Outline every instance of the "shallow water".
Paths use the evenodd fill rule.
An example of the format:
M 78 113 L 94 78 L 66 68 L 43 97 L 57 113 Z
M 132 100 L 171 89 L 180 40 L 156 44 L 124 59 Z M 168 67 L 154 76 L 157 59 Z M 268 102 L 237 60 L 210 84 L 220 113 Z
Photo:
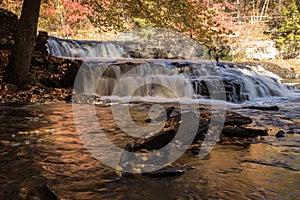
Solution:
M 253 117 L 257 122 L 252 126 L 264 126 L 270 129 L 270 135 L 252 142 L 248 145 L 217 144 L 205 159 L 201 159 L 188 151 L 176 162 L 195 167 L 179 177 L 165 177 L 157 178 L 138 175 L 131 177 L 118 177 L 114 170 L 102 164 L 88 152 L 80 139 L 73 122 L 72 105 L 63 103 L 26 105 L 0 105 L 0 182 L 1 188 L 0 195 L 1 199 L 15 199 L 21 195 L 24 188 L 30 188 L 44 181 L 61 199 L 299 199 L 300 191 L 300 99 L 296 98 L 287 100 L 277 100 L 281 111 L 262 111 L 241 109 L 237 111 Z M 110 104 L 96 105 L 96 112 L 102 128 L 109 139 L 121 148 L 128 142 L 134 139 L 119 129 L 112 117 Z M 143 125 L 142 119 L 146 117 L 149 104 L 136 102 L 130 105 L 131 114 L 136 123 Z M 274 135 L 279 128 L 289 131 L 294 130 L 294 134 L 289 134 L 285 137 L 278 139 Z M 93 105 L 83 105 L 80 115 L 84 118 L 84 111 L 93 108 Z M 101 139 L 97 138 L 97 133 L 93 133 L 95 137 L 95 143 L 101 145 Z M 112 155 L 105 155 L 109 158 Z M 120 104 L 115 106 L 125 106 Z

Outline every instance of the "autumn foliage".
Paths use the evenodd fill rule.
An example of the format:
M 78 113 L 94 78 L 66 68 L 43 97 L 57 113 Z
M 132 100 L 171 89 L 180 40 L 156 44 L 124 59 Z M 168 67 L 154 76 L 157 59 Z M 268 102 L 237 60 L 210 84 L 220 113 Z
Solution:
M 243 24 L 251 24 L 258 22 L 273 22 L 280 24 L 283 18 L 282 15 L 285 10 L 291 4 L 290 0 L 218 0 L 114 0 L 43 0 L 39 20 L 39 29 L 46 31 L 51 35 L 67 38 L 86 39 L 91 39 L 96 40 L 103 39 L 103 32 L 109 32 L 113 33 L 141 27 L 156 27 L 167 28 L 178 31 L 189 36 L 210 48 L 214 48 L 227 42 L 228 36 L 238 37 L 240 35 L 245 35 L 249 37 L 256 37 L 249 34 L 249 26 Z M 4 0 L 0 3 L 0 7 L 7 9 L 19 15 L 22 5 L 23 0 Z M 278 25 L 277 36 L 284 25 Z M 295 0 L 296 5 L 300 8 L 300 0 Z M 285 37 L 281 39 L 276 41 L 284 41 Z M 286 37 L 282 33 L 281 36 Z

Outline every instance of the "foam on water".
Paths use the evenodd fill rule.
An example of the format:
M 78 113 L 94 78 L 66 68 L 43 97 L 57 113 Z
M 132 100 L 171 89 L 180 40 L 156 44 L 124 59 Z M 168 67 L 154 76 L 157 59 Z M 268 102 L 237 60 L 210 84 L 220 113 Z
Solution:
M 254 76 L 258 74 L 259 75 L 272 78 L 278 80 L 282 80 L 282 78 L 276 74 L 265 69 L 260 65 L 256 65 L 258 66 L 251 66 L 251 69 L 247 68 L 244 68 L 238 69 L 242 72 L 247 75 L 251 76 L 255 75 Z

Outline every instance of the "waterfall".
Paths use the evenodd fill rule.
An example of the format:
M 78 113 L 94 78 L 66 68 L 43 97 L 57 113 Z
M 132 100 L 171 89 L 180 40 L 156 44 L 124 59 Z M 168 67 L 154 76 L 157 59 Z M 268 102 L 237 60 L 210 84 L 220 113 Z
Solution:
M 89 58 L 112 59 L 119 59 L 128 57 L 125 52 L 122 46 L 121 46 L 116 42 L 101 42 L 89 41 L 69 40 L 52 37 L 49 37 L 48 41 L 47 39 L 47 44 L 48 50 L 51 54 L 57 57 L 76 58 Z
M 163 61 L 148 61 L 143 63 L 137 62 L 123 62 L 99 63 L 95 61 L 86 62 L 81 68 L 79 75 L 81 84 L 74 87 L 83 93 L 104 96 L 118 96 L 122 97 L 129 96 L 149 96 L 171 98 L 180 98 L 184 97 L 191 98 L 210 98 L 213 92 L 217 93 L 220 92 L 217 88 L 221 86 L 219 80 L 222 80 L 223 87 L 225 87 L 226 97 L 227 100 L 233 102 L 253 101 L 258 98 L 285 96 L 289 91 L 287 87 L 272 77 L 262 76 L 254 70 L 249 67 L 241 65 L 236 65 L 232 63 L 225 63 L 226 68 L 216 66 L 214 62 L 206 62 L 202 61 L 196 62 L 171 62 Z
M 262 66 L 252 67 L 243 64 L 231 63 L 224 63 L 225 67 L 222 71 L 224 79 L 230 79 L 229 83 L 239 86 L 237 87 L 231 87 L 239 90 L 240 95 L 235 95 L 235 101 L 241 101 L 248 100 L 253 101 L 258 98 L 286 96 L 289 92 L 288 87 L 282 84 L 275 74 L 272 73 L 265 70 L 262 70 Z M 237 91 L 234 92 L 237 93 Z
M 183 75 L 181 75 L 163 65 L 152 63 L 142 63 L 144 64 L 136 63 L 106 63 L 88 62 L 83 65 L 78 75 L 81 84 L 74 87 L 85 94 L 94 94 L 102 96 L 108 96 L 112 95 L 123 96 L 157 96 L 169 98 L 182 97 L 188 97 L 193 98 L 193 88 L 188 79 Z
M 206 57 L 203 47 L 198 44 L 197 42 L 188 40 L 184 40 L 180 38 L 172 38 L 167 39 L 159 37 L 149 38 L 146 40 L 138 40 L 134 39 L 127 41 L 94 41 L 72 40 L 62 39 L 54 37 L 49 37 L 47 41 L 48 52 L 57 57 L 76 58 L 87 58 L 110 59 L 139 58 L 149 59 L 162 58 L 173 59 L 171 58 L 191 59 L 202 58 Z
M 145 43 L 133 42 L 100 42 L 88 41 L 66 40 L 53 37 L 50 37 L 47 44 L 49 52 L 53 55 L 58 57 L 75 58 L 85 58 L 77 77 L 77 81 L 74 87 L 76 90 L 87 94 L 103 96 L 117 96 L 121 97 L 132 96 L 148 96 L 170 98 L 181 98 L 185 97 L 194 99 L 199 98 L 211 98 L 214 94 L 225 93 L 226 99 L 232 102 L 254 101 L 259 98 L 286 96 L 289 92 L 289 88 L 281 83 L 278 76 L 270 72 L 265 70 L 259 65 L 251 67 L 241 63 L 225 62 L 215 63 L 217 62 L 198 60 L 192 60 L 152 59 L 157 57 L 158 50 L 153 50 L 154 47 L 161 47 L 160 55 L 172 54 L 173 57 L 181 57 L 188 54 L 195 56 L 198 54 L 203 56 L 203 48 L 202 52 L 193 45 L 190 47 L 180 51 L 177 49 L 183 47 L 174 48 L 174 45 L 164 45 L 159 41 L 154 42 L 145 46 Z M 144 51 L 148 50 L 146 59 L 143 59 L 145 55 Z M 150 50 L 156 51 L 154 55 Z M 166 52 L 161 52 L 165 48 Z M 105 63 L 101 59 L 106 59 Z M 169 49 L 173 49 L 172 53 Z M 223 91 L 219 89 L 223 87 Z

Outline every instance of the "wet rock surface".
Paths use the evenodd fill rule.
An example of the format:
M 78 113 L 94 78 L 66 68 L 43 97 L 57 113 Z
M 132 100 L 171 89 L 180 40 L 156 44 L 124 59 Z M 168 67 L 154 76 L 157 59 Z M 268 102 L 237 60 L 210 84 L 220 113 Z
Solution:
M 124 149 L 125 151 L 132 152 L 146 153 L 150 151 L 160 150 L 167 145 L 172 142 L 172 141 L 178 132 L 178 127 L 183 126 L 185 122 L 187 127 L 197 126 L 194 121 L 191 125 L 190 120 L 183 122 L 181 114 L 173 106 L 165 108 L 169 116 L 163 115 L 165 121 L 163 129 L 154 135 L 152 134 L 137 139 L 131 143 L 127 143 Z M 220 132 L 220 144 L 232 144 L 246 148 L 258 138 L 265 136 L 268 136 L 268 130 L 264 127 L 246 127 L 254 122 L 250 117 L 231 111 L 227 111 L 225 117 L 224 126 Z M 187 151 L 195 154 L 199 154 L 199 150 L 202 142 L 208 133 L 209 125 L 211 117 L 211 113 L 209 111 L 205 111 L 205 108 L 201 108 L 202 111 L 198 118 L 199 122 L 197 122 L 198 129 L 192 145 L 191 144 Z M 155 171 L 148 175 L 153 176 L 166 176 L 179 175 L 184 173 L 184 169 L 177 171 L 177 168 L 171 165 L 161 170 Z M 127 167 L 126 170 L 129 170 L 130 163 L 140 158 L 126 157 L 122 156 L 120 162 L 120 166 Z M 182 146 L 186 144 L 185 140 L 181 140 L 174 143 L 176 145 Z M 268 107 L 259 107 L 260 110 L 275 110 Z M 196 115 L 192 113 L 186 113 L 184 115 L 188 115 L 195 117 Z M 187 131 L 185 135 L 188 138 L 186 134 L 192 134 Z M 140 160 L 146 164 L 148 160 L 146 158 L 145 162 Z M 275 135 L 279 137 L 280 132 Z M 152 122 L 150 120 L 146 123 Z M 242 109 L 246 109 L 243 106 Z M 186 119 L 186 116 L 182 117 Z
M 286 135 L 285 131 L 281 130 L 277 132 L 275 136 L 275 137 L 279 138 L 287 136 Z

